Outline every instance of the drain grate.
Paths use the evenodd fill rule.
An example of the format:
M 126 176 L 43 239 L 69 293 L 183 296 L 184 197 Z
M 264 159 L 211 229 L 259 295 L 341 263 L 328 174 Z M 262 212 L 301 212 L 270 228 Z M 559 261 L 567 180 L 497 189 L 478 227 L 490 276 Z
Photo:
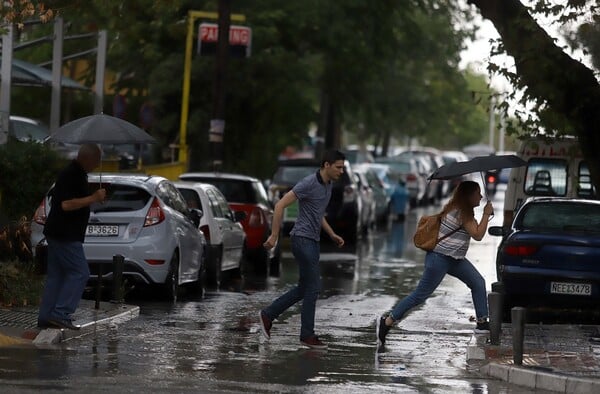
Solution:
M 37 325 L 37 311 L 32 311 L 28 312 L 22 311 L 4 310 L 0 310 L 0 326 L 10 327 L 27 328 L 35 328 Z

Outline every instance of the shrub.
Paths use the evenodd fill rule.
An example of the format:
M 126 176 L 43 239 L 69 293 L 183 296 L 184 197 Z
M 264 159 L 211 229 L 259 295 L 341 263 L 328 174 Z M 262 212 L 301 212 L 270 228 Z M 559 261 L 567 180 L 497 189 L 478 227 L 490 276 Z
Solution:
M 58 154 L 45 145 L 33 142 L 12 141 L 0 146 L 0 229 L 10 220 L 19 220 L 23 217 L 30 218 L 45 194 L 55 179 L 58 173 L 66 163 Z
M 0 306 L 17 306 L 38 305 L 41 298 L 41 294 L 43 290 L 43 276 L 37 274 L 33 263 L 5 262 L 0 262 Z

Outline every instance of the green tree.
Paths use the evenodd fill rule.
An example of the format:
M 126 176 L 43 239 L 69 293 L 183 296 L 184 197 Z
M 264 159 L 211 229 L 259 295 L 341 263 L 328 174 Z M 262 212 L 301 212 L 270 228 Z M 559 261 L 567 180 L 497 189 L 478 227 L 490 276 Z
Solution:
M 504 70 L 504 74 L 510 77 L 515 86 L 523 90 L 525 102 L 533 103 L 540 120 L 548 132 L 563 133 L 571 133 L 577 136 L 584 156 L 589 166 L 593 184 L 600 188 L 600 157 L 596 154 L 600 148 L 600 134 L 597 129 L 600 124 L 600 85 L 592 70 L 566 54 L 542 28 L 532 16 L 532 12 L 542 12 L 547 15 L 552 15 L 558 20 L 572 20 L 581 9 L 594 13 L 598 11 L 598 3 L 583 1 L 569 2 L 568 6 L 557 5 L 541 0 L 537 1 L 530 9 L 517 0 L 468 0 L 480 10 L 482 15 L 493 23 L 501 38 L 502 44 L 501 49 L 514 58 L 516 67 L 515 74 Z M 525 126 L 535 126 L 539 124 L 535 119 L 528 119 Z

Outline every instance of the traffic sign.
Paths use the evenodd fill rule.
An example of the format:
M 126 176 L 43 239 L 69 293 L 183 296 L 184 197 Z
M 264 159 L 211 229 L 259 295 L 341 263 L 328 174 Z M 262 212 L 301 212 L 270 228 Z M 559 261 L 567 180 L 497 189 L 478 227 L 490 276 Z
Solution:
M 229 31 L 229 38 L 230 54 L 235 57 L 249 57 L 251 51 L 252 29 L 246 26 L 231 25 Z M 218 24 L 214 23 L 201 23 L 199 27 L 198 38 L 198 53 L 201 55 L 211 55 L 215 54 L 218 40 Z

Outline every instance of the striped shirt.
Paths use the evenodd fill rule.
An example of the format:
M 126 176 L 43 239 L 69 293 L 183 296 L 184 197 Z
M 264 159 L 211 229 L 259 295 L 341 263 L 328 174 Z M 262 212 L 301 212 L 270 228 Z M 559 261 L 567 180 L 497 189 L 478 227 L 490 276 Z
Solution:
M 467 252 L 471 237 L 464 228 L 459 228 L 461 229 L 437 243 L 433 251 L 456 259 L 463 259 Z M 459 213 L 458 209 L 454 209 L 442 218 L 438 235 L 438 239 L 458 228 L 462 225 L 459 218 Z

